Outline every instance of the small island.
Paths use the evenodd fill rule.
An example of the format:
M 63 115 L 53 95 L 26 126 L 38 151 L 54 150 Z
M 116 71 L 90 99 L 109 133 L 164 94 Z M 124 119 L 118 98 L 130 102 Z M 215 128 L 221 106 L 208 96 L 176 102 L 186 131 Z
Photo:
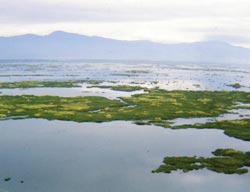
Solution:
M 184 172 L 188 172 L 190 171 L 203 169 L 205 168 L 211 171 L 218 172 L 216 173 L 233 174 L 240 174 L 238 175 L 244 174 L 249 172 L 248 168 L 246 167 L 250 167 L 250 152 L 243 152 L 232 149 L 218 149 L 213 152 L 212 152 L 215 157 L 204 158 L 205 157 L 184 157 L 186 156 L 180 157 L 166 157 L 163 162 L 164 164 L 165 165 L 161 165 L 158 169 L 151 171 L 154 173 L 170 173 L 173 171 L 181 170 Z

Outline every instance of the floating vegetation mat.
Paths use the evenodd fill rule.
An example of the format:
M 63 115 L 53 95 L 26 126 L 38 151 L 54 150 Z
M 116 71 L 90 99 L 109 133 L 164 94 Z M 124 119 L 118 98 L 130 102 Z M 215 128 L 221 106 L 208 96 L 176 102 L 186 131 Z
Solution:
M 118 120 L 124 120 L 133 121 L 140 125 L 151 124 L 173 129 L 196 128 L 208 128 L 223 129 L 227 135 L 244 140 L 250 141 L 250 119 L 244 119 L 240 120 L 215 122 L 203 124 L 199 124 L 179 126 L 173 127 L 169 121 L 176 118 L 212 117 L 218 116 L 232 109 L 245 107 L 244 103 L 250 103 L 250 93 L 246 92 L 226 91 L 218 91 L 214 92 L 210 91 L 170 91 L 155 89 L 150 89 L 147 93 L 134 95 L 130 97 L 123 97 L 118 100 L 112 100 L 102 97 L 95 96 L 79 97 L 36 96 L 28 95 L 14 96 L 0 95 L 0 118 L 5 119 L 14 117 L 33 118 L 42 118 L 50 120 L 54 119 L 81 122 L 102 122 Z M 237 105 L 237 101 L 243 103 L 242 105 Z M 92 111 L 96 111 L 94 114 Z
M 47 87 L 68 87 L 82 87 L 78 84 L 82 83 L 97 84 L 98 84 L 102 82 L 103 81 L 95 80 L 70 80 L 66 81 L 30 81 L 12 82 L 0 82 L 0 89 L 6 89 L 23 88 L 30 88 Z
M 162 165 L 157 169 L 151 172 L 156 173 L 170 173 L 173 171 L 182 170 L 183 172 L 187 172 L 195 170 L 198 170 L 206 168 L 207 169 L 218 173 L 231 174 L 244 174 L 249 172 L 248 167 L 250 167 L 250 152 L 243 152 L 232 149 L 218 149 L 215 151 L 211 153 L 213 153 L 215 157 L 203 158 L 205 157 L 184 157 L 186 156 L 180 157 L 167 157 L 163 160 L 164 165 Z

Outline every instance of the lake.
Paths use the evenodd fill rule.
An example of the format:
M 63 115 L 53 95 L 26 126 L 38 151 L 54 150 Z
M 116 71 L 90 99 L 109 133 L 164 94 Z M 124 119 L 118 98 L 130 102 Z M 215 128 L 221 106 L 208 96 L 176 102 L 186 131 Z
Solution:
M 88 191 L 95 192 L 99 191 L 106 192 L 114 191 L 125 192 L 152 192 L 178 191 L 208 192 L 214 191 L 245 192 L 250 188 L 250 174 L 240 175 L 228 175 L 216 173 L 205 169 L 186 173 L 179 171 L 170 174 L 158 173 L 160 174 L 150 172 L 159 167 L 166 156 L 202 156 L 207 157 L 212 156 L 211 152 L 219 148 L 232 148 L 244 151 L 250 151 L 250 142 L 226 136 L 222 130 L 209 129 L 186 129 L 174 130 L 148 125 L 141 126 L 129 121 L 116 121 L 104 123 L 80 123 L 65 121 L 37 119 L 27 119 L 23 120 L 0 120 L 0 192 L 17 192 L 21 191 L 30 192 L 67 192 L 72 191 L 77 192 Z M 237 90 L 249 91 L 250 73 L 250 66 L 245 65 L 231 64 L 226 67 L 219 64 L 177 63 L 166 62 L 98 61 L 64 61 L 26 60 L 14 61 L 0 61 L 0 81 L 51 80 L 61 80 L 88 79 L 101 80 L 108 85 L 119 84 L 140 85 L 150 87 L 158 87 L 170 90 L 180 89 L 187 90 L 236 90 L 228 84 L 239 83 L 243 86 Z M 78 88 L 41 88 L 19 89 L 6 89 L 0 90 L 1 94 L 16 95 L 24 94 L 70 96 L 88 96 L 93 95 L 104 96 L 111 99 L 118 99 L 118 97 L 141 93 L 141 91 L 130 92 L 114 91 L 109 89 L 91 88 L 86 83 Z M 12 178 L 7 183 L 3 180 L 8 177 Z M 179 118 L 181 122 L 187 120 Z

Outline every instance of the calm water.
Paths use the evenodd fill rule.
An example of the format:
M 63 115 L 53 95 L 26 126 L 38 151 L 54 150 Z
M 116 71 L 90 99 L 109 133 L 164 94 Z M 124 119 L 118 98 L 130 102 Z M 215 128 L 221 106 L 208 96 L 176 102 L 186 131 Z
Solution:
M 183 192 L 187 191 L 200 192 L 222 191 L 233 192 L 246 192 L 250 187 L 250 174 L 240 175 L 224 175 L 205 170 L 195 171 L 188 173 L 176 172 L 169 174 L 152 174 L 151 171 L 161 165 L 164 157 L 169 156 L 211 156 L 211 152 L 218 148 L 233 148 L 245 151 L 250 151 L 250 143 L 226 136 L 221 130 L 199 130 L 195 129 L 171 130 L 153 126 L 139 126 L 129 122 L 120 121 L 105 123 L 80 123 L 60 121 L 50 121 L 39 119 L 28 119 L 26 120 L 10 120 L 0 121 L 0 192 L 67 192 L 71 191 L 78 192 L 86 191 L 91 192 L 153 192 Z M 160 87 L 170 90 L 174 89 L 195 90 L 235 90 L 227 84 L 240 83 L 243 87 L 237 90 L 250 91 L 250 65 L 230 64 L 226 65 L 212 64 L 174 63 L 164 62 L 134 62 L 88 61 L 0 61 L 0 82 L 6 81 L 87 79 L 104 80 L 103 85 L 122 84 L 138 84 L 149 87 Z M 109 89 L 88 88 L 89 84 L 84 84 L 79 88 L 43 88 L 21 89 L 0 89 L 0 94 L 17 95 L 27 94 L 42 95 L 75 96 L 96 95 L 114 99 L 142 92 L 131 92 L 113 91 Z M 242 110 L 219 117 L 219 119 L 228 119 L 249 118 L 249 110 Z M 180 119 L 173 121 L 177 124 L 200 122 L 212 120 L 210 118 Z M 9 182 L 2 181 L 8 177 L 12 177 Z
M 197 130 L 193 129 L 185 130 L 171 130 L 153 126 L 140 126 L 127 122 L 119 121 L 99 124 L 93 123 L 81 123 L 58 121 L 53 121 L 29 119 L 30 120 L 16 120 L 0 121 L 0 178 L 11 177 L 11 181 L 7 182 L 0 181 L 0 191 L 9 191 L 42 192 L 49 191 L 53 192 L 84 191 L 101 191 L 108 192 L 113 191 L 150 192 L 154 191 L 158 192 L 173 191 L 205 191 L 209 192 L 214 191 L 225 191 L 229 192 L 244 191 L 250 187 L 250 174 L 240 176 L 236 175 L 227 175 L 214 173 L 206 170 L 187 173 L 176 172 L 172 174 L 152 174 L 151 171 L 159 166 L 165 156 L 186 155 L 210 156 L 212 151 L 218 148 L 223 148 L 232 147 L 241 150 L 249 150 L 250 146 L 250 142 L 245 142 L 225 136 L 222 131 L 216 130 Z M 23 185 L 19 182 L 23 180 Z

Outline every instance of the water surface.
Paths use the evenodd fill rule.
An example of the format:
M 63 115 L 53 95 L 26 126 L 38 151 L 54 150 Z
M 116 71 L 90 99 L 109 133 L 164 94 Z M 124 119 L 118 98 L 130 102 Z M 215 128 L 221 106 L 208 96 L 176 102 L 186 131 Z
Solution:
M 127 122 L 121 121 L 105 123 L 80 123 L 60 121 L 50 121 L 39 119 L 29 119 L 27 120 L 14 120 L 0 121 L 0 179 L 1 177 L 0 188 L 3 191 L 9 191 L 16 192 L 20 191 L 31 192 L 39 192 L 50 191 L 54 192 L 83 191 L 90 191 L 94 192 L 101 191 L 141 192 L 190 191 L 199 191 L 208 192 L 221 190 L 231 192 L 240 191 L 245 192 L 250 186 L 249 180 L 250 174 L 242 175 L 226 175 L 204 170 L 187 173 L 177 172 L 170 174 L 154 174 L 150 171 L 157 168 L 162 162 L 164 156 L 181 156 L 185 155 L 210 156 L 212 151 L 218 148 L 233 148 L 245 151 L 250 149 L 250 142 L 242 141 L 234 138 L 228 137 L 220 130 L 199 130 L 195 129 L 177 130 L 173 130 L 152 126 L 140 126 Z M 6 177 L 11 177 L 11 181 L 7 182 L 2 181 Z M 23 180 L 23 185 L 19 182 Z
M 192 129 L 172 130 L 154 126 L 139 126 L 130 122 L 122 121 L 103 123 L 81 123 L 61 121 L 50 121 L 39 119 L 28 119 L 24 120 L 8 120 L 0 121 L 0 192 L 48 192 L 80 192 L 84 191 L 91 192 L 167 192 L 183 192 L 187 191 L 198 192 L 224 191 L 231 192 L 246 192 L 250 187 L 250 174 L 240 175 L 230 175 L 220 174 L 205 170 L 183 173 L 179 171 L 169 174 L 154 174 L 150 172 L 160 166 L 164 157 L 169 156 L 212 156 L 211 152 L 219 148 L 232 148 L 245 151 L 250 151 L 250 142 L 240 140 L 224 135 L 222 130 Z M 250 91 L 250 65 L 230 64 L 225 65 L 213 63 L 206 63 L 134 61 L 100 61 L 80 60 L 76 61 L 24 60 L 1 60 L 0 65 L 0 82 L 36 80 L 46 81 L 51 80 L 63 80 L 91 79 L 104 81 L 101 85 L 115 85 L 122 84 L 146 86 L 150 88 L 157 87 L 169 90 L 236 90 L 228 84 L 240 83 L 243 87 L 237 90 L 243 91 Z M 138 93 L 142 93 L 142 91 L 129 92 L 115 91 L 108 89 L 88 88 L 89 84 L 84 84 L 78 88 L 42 88 L 20 89 L 0 89 L 1 95 L 21 95 L 25 94 L 40 95 L 73 96 L 102 96 L 113 99 Z M 181 118 L 174 120 L 175 124 L 180 124 L 220 120 L 249 118 L 249 110 L 234 110 L 216 118 L 203 118 L 185 119 Z M 8 177 L 12 177 L 9 182 L 2 181 Z
M 229 84 L 239 83 L 243 86 L 239 90 L 250 91 L 249 81 L 250 83 L 250 65 L 237 63 L 233 64 L 203 63 L 176 62 L 130 61 L 84 60 L 71 61 L 69 60 L 0 60 L 0 65 L 1 69 L 0 74 L 0 81 L 12 81 L 35 80 L 56 80 L 79 79 L 89 79 L 109 81 L 116 81 L 123 84 L 138 83 L 145 86 L 152 87 L 156 86 L 170 90 L 176 89 L 203 90 L 236 90 L 229 86 Z

